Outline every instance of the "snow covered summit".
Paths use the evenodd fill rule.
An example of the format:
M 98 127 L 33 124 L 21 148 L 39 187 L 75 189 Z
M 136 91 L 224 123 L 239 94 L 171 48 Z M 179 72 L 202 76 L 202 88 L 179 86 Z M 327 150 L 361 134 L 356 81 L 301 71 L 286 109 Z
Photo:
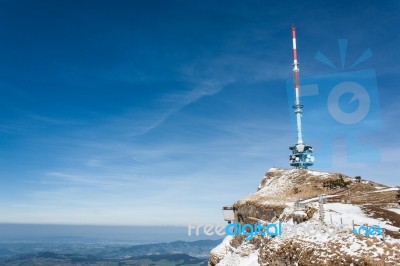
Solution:
M 398 187 L 391 187 L 358 178 L 353 178 L 337 173 L 329 173 L 307 170 L 289 170 L 277 168 L 271 168 L 262 179 L 256 192 L 234 203 L 238 223 L 254 225 L 260 223 L 264 225 L 281 223 L 283 227 L 283 234 L 277 236 L 255 233 L 248 241 L 244 235 L 227 236 L 222 243 L 211 251 L 209 258 L 209 265 L 229 266 L 238 265 L 400 265 L 400 207 L 399 202 L 400 192 Z

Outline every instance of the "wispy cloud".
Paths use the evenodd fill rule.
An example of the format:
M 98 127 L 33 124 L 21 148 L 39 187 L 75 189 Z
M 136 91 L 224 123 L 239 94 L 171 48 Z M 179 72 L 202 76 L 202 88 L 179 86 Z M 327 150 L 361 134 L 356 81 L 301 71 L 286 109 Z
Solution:
M 37 115 L 31 114 L 27 116 L 30 119 L 36 120 L 37 122 L 50 123 L 48 124 L 59 125 L 75 125 L 84 124 L 84 122 L 77 120 L 69 120 L 57 118 L 47 117 L 49 116 Z
M 204 82 L 198 87 L 194 89 L 187 91 L 181 91 L 168 94 L 162 96 L 158 101 L 166 104 L 172 106 L 160 114 L 152 121 L 138 132 L 134 132 L 132 136 L 136 136 L 143 135 L 156 128 L 162 124 L 172 115 L 178 112 L 183 108 L 188 105 L 194 103 L 202 98 L 207 96 L 211 96 L 221 91 L 229 82 L 225 82 L 207 81 L 209 82 Z

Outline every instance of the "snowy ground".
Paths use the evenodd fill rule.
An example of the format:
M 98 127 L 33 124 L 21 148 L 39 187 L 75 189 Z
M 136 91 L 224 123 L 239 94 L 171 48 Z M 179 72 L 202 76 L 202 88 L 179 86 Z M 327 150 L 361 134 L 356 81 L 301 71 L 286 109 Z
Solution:
M 238 247 L 240 248 L 235 248 L 230 245 L 230 243 L 233 238 L 232 236 L 227 236 L 224 240 L 220 245 L 213 249 L 213 253 L 219 256 L 219 257 L 223 259 L 219 261 L 218 266 L 246 265 L 247 266 L 259 266 L 258 259 L 258 250 L 255 249 L 253 245 L 248 242 L 246 242 Z
M 336 256 L 338 251 L 344 256 L 358 257 L 367 256 L 373 258 L 380 258 L 384 256 L 388 262 L 398 260 L 398 249 L 395 254 L 387 245 L 396 245 L 400 248 L 400 240 L 385 236 L 385 243 L 379 235 L 373 236 L 357 235 L 352 232 L 352 226 L 353 220 L 356 227 L 366 224 L 370 225 L 378 225 L 383 228 L 395 231 L 400 229 L 390 224 L 386 221 L 371 218 L 364 214 L 360 207 L 352 204 L 332 203 L 324 204 L 324 224 L 319 223 L 319 215 L 317 211 L 313 218 L 303 223 L 299 224 L 297 228 L 293 231 L 294 225 L 291 219 L 283 223 L 283 231 L 287 230 L 287 234 L 273 238 L 268 237 L 268 245 L 277 249 L 281 249 L 287 239 L 294 238 L 301 243 L 304 248 L 309 247 L 318 250 L 317 257 L 326 259 L 326 262 Z M 234 237 L 228 236 L 220 245 L 213 250 L 213 254 L 218 254 L 222 258 L 218 265 L 223 266 L 239 265 L 248 266 L 258 266 L 259 251 L 249 241 L 245 241 L 236 248 L 231 246 L 230 242 Z M 294 212 L 293 206 L 285 209 L 284 214 Z M 341 220 L 345 225 L 341 227 Z M 313 261 L 318 264 L 321 261 Z
M 336 260 L 340 262 L 344 258 L 357 263 L 364 264 L 362 260 L 366 258 L 370 261 L 377 261 L 390 265 L 395 265 L 400 259 L 400 240 L 385 234 L 384 238 L 380 235 L 368 235 L 364 233 L 359 235 L 353 232 L 353 224 L 356 229 L 363 225 L 376 226 L 395 232 L 399 232 L 400 228 L 395 226 L 389 221 L 384 218 L 372 218 L 365 214 L 359 205 L 340 203 L 329 203 L 323 204 L 324 216 L 323 222 L 320 221 L 319 206 L 317 194 L 322 194 L 320 190 L 309 192 L 310 196 L 301 197 L 303 203 L 307 203 L 306 208 L 300 211 L 294 208 L 295 197 L 293 197 L 293 188 L 297 186 L 303 190 L 313 186 L 316 176 L 324 180 L 337 176 L 337 174 L 312 171 L 300 172 L 296 170 L 289 170 L 272 168 L 262 180 L 257 192 L 239 201 L 242 204 L 250 204 L 244 206 L 256 206 L 257 210 L 262 209 L 259 204 L 264 204 L 268 209 L 271 204 L 279 202 L 286 207 L 274 223 L 282 222 L 284 234 L 275 237 L 267 236 L 255 236 L 253 242 L 236 237 L 228 236 L 219 246 L 212 250 L 210 257 L 214 257 L 219 266 L 247 265 L 252 266 L 259 265 L 259 260 L 263 263 L 277 255 L 287 252 L 311 252 L 306 258 L 306 263 L 313 263 L 313 265 L 322 265 L 331 263 Z M 368 194 L 375 193 L 396 191 L 400 188 L 381 185 L 377 187 L 370 186 L 366 188 L 361 185 L 370 181 L 363 181 L 358 187 L 364 190 L 366 197 L 374 196 L 374 201 L 377 196 L 384 194 Z M 309 210 L 316 211 L 308 213 L 313 216 L 306 221 L 295 225 L 293 221 L 293 214 L 301 212 L 306 217 Z M 387 210 L 400 215 L 400 208 L 396 208 L 397 201 L 386 206 Z M 304 183 L 295 182 L 303 177 Z M 328 198 L 336 195 L 327 195 Z M 253 201 L 258 204 L 251 205 Z M 255 215 L 251 217 L 260 217 Z
M 332 224 L 338 225 L 342 223 L 348 225 L 352 226 L 353 221 L 356 226 L 358 226 L 366 224 L 370 226 L 374 225 L 378 225 L 383 228 L 394 231 L 398 231 L 400 228 L 393 226 L 387 221 L 380 220 L 368 217 L 364 213 L 359 206 L 354 205 L 350 204 L 332 203 L 327 203 L 329 204 L 324 204 L 325 214 L 324 221 L 328 224 L 334 223 Z

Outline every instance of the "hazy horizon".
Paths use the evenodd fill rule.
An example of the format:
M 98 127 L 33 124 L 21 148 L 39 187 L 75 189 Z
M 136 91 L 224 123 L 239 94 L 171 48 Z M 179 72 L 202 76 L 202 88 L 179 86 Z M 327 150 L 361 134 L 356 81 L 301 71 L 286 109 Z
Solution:
M 186 241 L 190 242 L 200 240 L 212 240 L 221 239 L 221 236 L 206 236 L 201 230 L 199 236 L 193 235 L 188 237 L 188 231 L 187 226 L 131 226 L 89 225 L 69 225 L 23 224 L 0 224 L 0 243 L 28 243 L 69 244 L 102 244 L 137 245 L 143 244 L 166 243 L 177 241 Z

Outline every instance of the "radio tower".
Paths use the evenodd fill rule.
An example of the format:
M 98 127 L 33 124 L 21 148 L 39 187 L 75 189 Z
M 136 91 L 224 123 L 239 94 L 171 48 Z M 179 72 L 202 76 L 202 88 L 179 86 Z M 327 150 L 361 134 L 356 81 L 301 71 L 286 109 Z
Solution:
M 296 116 L 297 132 L 297 144 L 288 148 L 293 152 L 290 156 L 290 165 L 298 169 L 306 169 L 314 164 L 314 159 L 312 146 L 305 145 L 303 142 L 302 129 L 302 111 L 303 105 L 301 105 L 300 100 L 299 74 L 299 64 L 297 60 L 296 37 L 296 29 L 293 25 L 292 29 L 293 51 L 293 69 L 294 81 L 295 97 L 294 112 Z

